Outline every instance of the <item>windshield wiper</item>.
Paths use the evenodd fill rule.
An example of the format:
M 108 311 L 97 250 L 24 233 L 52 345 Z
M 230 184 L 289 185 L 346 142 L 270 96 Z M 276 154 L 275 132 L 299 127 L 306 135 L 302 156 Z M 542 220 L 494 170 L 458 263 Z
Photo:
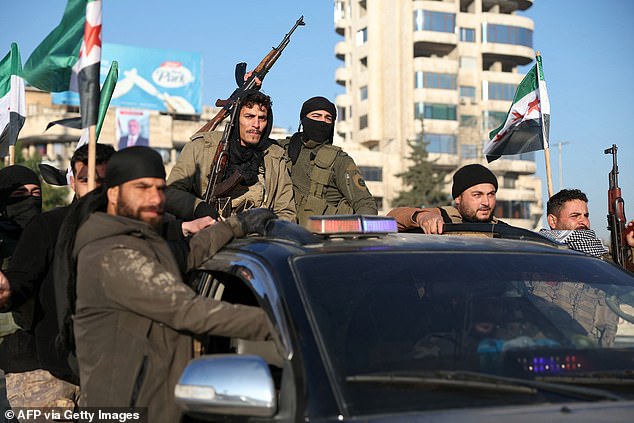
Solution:
M 346 382 L 363 383 L 399 384 L 474 390 L 486 390 L 498 392 L 517 393 L 533 395 L 540 391 L 549 392 L 590 400 L 607 400 L 618 401 L 624 398 L 607 391 L 584 387 L 562 385 L 556 383 L 499 376 L 482 373 L 465 371 L 439 371 L 431 372 L 427 375 L 380 374 L 355 375 L 346 377 Z
M 623 385 L 621 386 L 630 385 L 634 386 L 634 372 L 631 370 L 626 370 L 624 371 L 607 371 L 587 372 L 576 374 L 568 374 L 564 376 L 544 376 L 536 377 L 539 381 L 570 384 L 595 385 Z

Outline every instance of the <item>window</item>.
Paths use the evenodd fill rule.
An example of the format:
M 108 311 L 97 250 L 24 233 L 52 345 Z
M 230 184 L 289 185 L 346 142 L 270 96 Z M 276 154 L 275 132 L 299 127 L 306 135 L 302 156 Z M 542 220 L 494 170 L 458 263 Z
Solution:
M 460 41 L 467 42 L 475 42 L 475 29 L 473 28 L 460 28 Z
M 488 82 L 488 100 L 499 100 L 512 101 L 514 97 L 515 91 L 517 86 L 514 84 Z
M 337 109 L 338 120 L 341 121 L 345 121 L 346 119 L 346 109 L 347 108 L 338 106 Z
M 520 45 L 528 47 L 532 47 L 532 31 L 526 28 L 503 25 L 483 23 L 482 40 L 483 43 L 498 43 L 505 44 Z
M 459 60 L 459 66 L 461 69 L 470 70 L 474 70 L 476 69 L 477 61 L 475 57 L 461 56 Z
M 530 208 L 530 201 L 508 201 L 498 200 L 496 203 L 495 216 L 499 218 L 527 219 L 531 219 Z
M 465 160 L 478 158 L 478 146 L 469 144 L 462 144 L 460 148 L 461 148 L 461 159 Z
M 464 114 L 460 116 L 460 126 L 465 127 L 476 127 L 477 125 L 477 117 L 473 115 L 464 115 Z
M 503 188 L 514 189 L 516 188 L 518 179 L 518 174 L 514 173 L 509 173 L 505 174 L 502 180 L 502 184 Z
M 363 177 L 366 181 L 382 181 L 382 167 L 374 166 L 359 166 L 359 169 Z
M 425 133 L 423 136 L 423 140 L 426 144 L 426 150 L 431 153 L 457 154 L 457 138 L 455 135 L 447 134 L 441 134 Z
M 364 28 L 356 32 L 356 45 L 362 45 L 366 43 L 368 38 L 367 37 L 367 28 Z
M 360 70 L 363 71 L 367 70 L 368 61 L 367 56 L 362 58 L 359 61 L 360 66 Z
M 422 118 L 427 119 L 452 120 L 457 120 L 456 105 L 448 104 L 427 104 L 420 102 L 415 104 L 415 118 L 418 119 Z
M 460 86 L 460 97 L 463 98 L 468 98 L 475 99 L 476 95 L 476 88 L 473 86 Z
M 494 129 L 498 127 L 505 122 L 507 114 L 506 112 L 490 111 L 483 111 L 483 115 L 484 129 L 487 130 Z
M 455 14 L 449 13 L 428 11 L 424 10 L 416 10 L 414 13 L 414 30 L 419 31 L 423 30 L 441 32 L 454 33 L 455 29 Z
M 361 101 L 366 100 L 368 97 L 368 87 L 366 86 L 361 86 L 359 90 L 359 97 Z
M 367 114 L 365 115 L 360 116 L 359 121 L 359 128 L 360 130 L 368 127 L 368 116 Z
M 456 80 L 457 78 L 455 74 L 438 73 L 432 72 L 427 72 L 417 71 L 415 74 L 415 88 L 425 88 L 448 89 L 455 90 L 457 85 Z

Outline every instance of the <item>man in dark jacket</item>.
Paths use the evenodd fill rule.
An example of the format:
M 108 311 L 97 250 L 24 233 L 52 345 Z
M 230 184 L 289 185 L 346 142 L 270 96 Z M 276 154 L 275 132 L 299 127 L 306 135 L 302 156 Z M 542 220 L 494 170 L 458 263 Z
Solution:
M 468 164 L 457 170 L 453 176 L 452 195 L 456 206 L 446 206 L 435 208 L 427 208 L 401 207 L 391 210 L 387 215 L 394 217 L 397 221 L 399 231 L 404 231 L 409 229 L 420 228 L 426 233 L 435 234 L 442 234 L 444 223 L 478 222 L 483 223 L 502 223 L 493 214 L 495 210 L 498 185 L 496 176 L 487 168 L 479 164 Z
M 88 202 L 101 195 L 106 203 L 106 213 L 98 211 L 90 214 L 77 232 L 73 252 L 77 265 L 76 299 L 74 329 L 81 384 L 80 406 L 95 407 L 148 407 L 148 422 L 177 422 L 181 416 L 173 398 L 175 385 L 192 352 L 191 334 L 209 334 L 259 340 L 267 339 L 272 334 L 269 320 L 260 308 L 231 304 L 196 295 L 181 279 L 181 271 L 169 246 L 156 230 L 162 225 L 165 201 L 165 173 L 160 155 L 147 147 L 129 147 L 114 154 L 107 166 L 105 189 L 91 193 L 84 200 Z M 219 222 L 201 231 L 191 239 L 187 266 L 194 269 L 233 238 L 252 232 L 263 232 L 265 224 L 276 216 L 268 209 L 254 209 Z
M 69 367 L 66 358 L 58 355 L 55 345 L 58 329 L 54 290 L 53 263 L 55 248 L 61 224 L 68 211 L 68 207 L 59 207 L 34 217 L 24 230 L 23 235 L 17 245 L 10 265 L 5 273 L 10 288 L 8 297 L 0 298 L 0 306 L 11 309 L 23 318 L 22 328 L 25 332 L 24 336 L 34 337 L 36 360 L 29 366 L 11 374 L 8 383 L 23 394 L 15 397 L 11 404 L 15 407 L 74 407 L 78 396 L 79 382 Z M 71 159 L 70 187 L 74 190 L 76 200 L 88 194 L 87 176 L 88 164 L 88 144 L 76 149 Z M 99 186 L 105 177 L 106 163 L 115 150 L 112 146 L 105 144 L 96 144 L 96 185 Z M 28 354 L 23 351 L 15 360 L 24 359 Z
M 349 214 L 361 214 L 376 215 L 378 211 L 376 202 L 369 190 L 354 160 L 339 147 L 333 145 L 334 127 L 337 113 L 335 105 L 324 97 L 314 97 L 304 102 L 300 112 L 302 131 L 296 133 L 286 142 L 286 146 L 299 224 L 304 224 L 311 215 Z
M 3 272 L 11 263 L 13 254 L 17 244 L 21 237 L 24 229 L 31 220 L 41 212 L 42 202 L 40 181 L 38 175 L 29 168 L 19 165 L 13 165 L 0 169 L 0 262 Z M 0 345 L 0 367 L 5 373 L 7 397 L 12 406 L 20 406 L 24 392 L 16 383 L 17 379 L 14 376 L 37 365 L 34 340 L 32 335 L 20 329 L 21 324 L 20 319 L 12 313 L 0 313 L 0 333 L 2 337 Z M 0 298 L 4 297 L 6 279 L 3 274 L 0 278 Z

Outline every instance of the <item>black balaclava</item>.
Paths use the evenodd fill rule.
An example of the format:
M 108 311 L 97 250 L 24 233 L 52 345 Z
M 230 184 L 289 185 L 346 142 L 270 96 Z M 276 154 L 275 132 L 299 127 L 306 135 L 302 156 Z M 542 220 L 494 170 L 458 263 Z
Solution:
M 239 107 L 238 116 L 241 108 L 246 103 L 252 102 L 256 104 L 267 104 L 268 120 L 266 126 L 262 132 L 259 143 L 255 145 L 242 146 L 239 137 L 239 122 L 236 122 L 232 133 L 230 136 L 230 147 L 229 162 L 225 176 L 228 177 L 238 170 L 243 179 L 242 185 L 246 186 L 250 186 L 254 184 L 258 181 L 258 176 L 259 168 L 263 161 L 264 151 L 269 145 L 268 137 L 272 129 L 273 115 L 270 98 L 259 91 L 255 90 L 246 90 L 241 97 L 241 102 L 235 107 Z
M 28 184 L 33 184 L 39 187 L 41 186 L 38 175 L 30 169 L 24 166 L 18 165 L 13 165 L 0 169 L 0 217 L 4 220 L 13 221 L 23 229 L 33 217 L 41 212 L 42 206 L 42 198 L 30 195 L 15 197 L 10 197 L 11 193 L 22 186 Z
M 300 120 L 302 125 L 304 142 L 312 141 L 318 144 L 329 143 L 333 143 L 334 127 L 334 123 L 337 113 L 335 105 L 324 97 L 317 96 L 310 99 L 303 103 L 300 113 Z M 333 119 L 332 123 L 314 120 L 307 117 L 308 114 L 317 110 L 324 110 L 331 113 Z

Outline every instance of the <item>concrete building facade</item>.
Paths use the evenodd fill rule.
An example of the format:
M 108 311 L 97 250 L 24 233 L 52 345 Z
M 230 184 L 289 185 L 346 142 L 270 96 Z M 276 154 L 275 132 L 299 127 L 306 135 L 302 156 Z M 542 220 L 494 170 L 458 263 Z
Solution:
M 483 163 L 493 170 L 499 181 L 496 215 L 509 223 L 531 229 L 538 227 L 542 216 L 541 181 L 536 176 L 535 153 L 504 157 L 487 165 L 481 150 L 491 130 L 499 126 L 509 109 L 516 87 L 523 77 L 517 68 L 531 63 L 536 55 L 532 45 L 533 21 L 520 13 L 532 5 L 532 0 L 334 0 L 335 30 L 343 39 L 335 45 L 335 54 L 342 62 L 335 75 L 336 80 L 346 91 L 335 99 L 338 107 L 337 143 L 350 153 L 362 170 L 372 193 L 378 198 L 381 213 L 385 213 L 392 208 L 391 202 L 404 188 L 401 179 L 395 176 L 408 168 L 409 141 L 426 142 L 429 157 L 437 168 L 450 172 L 467 163 Z M 448 194 L 452 183 L 448 177 L 445 189 Z

